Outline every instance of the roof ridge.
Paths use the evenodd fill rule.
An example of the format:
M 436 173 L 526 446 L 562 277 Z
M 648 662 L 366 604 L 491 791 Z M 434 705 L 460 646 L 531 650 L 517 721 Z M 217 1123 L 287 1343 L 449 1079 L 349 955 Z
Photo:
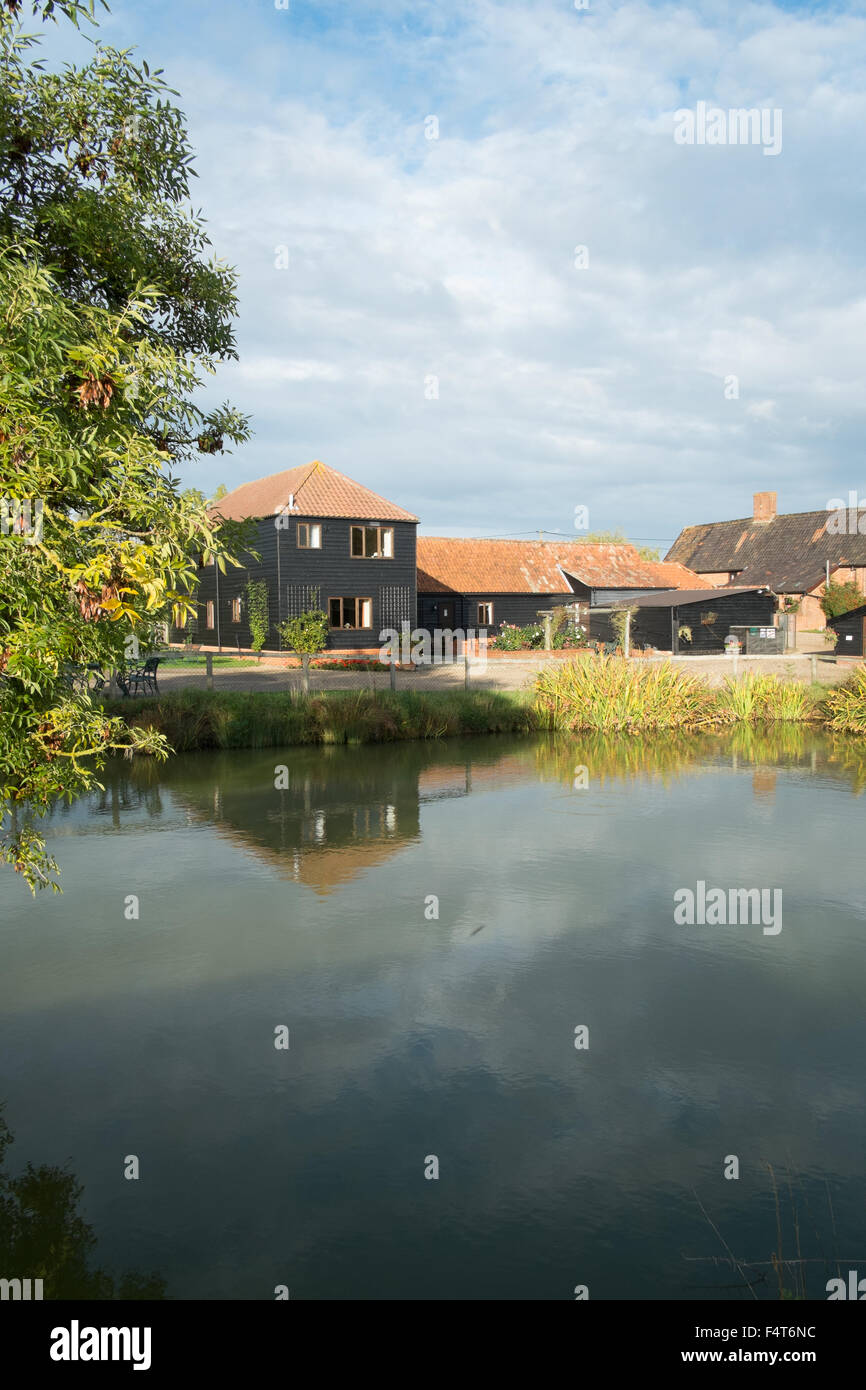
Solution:
M 757 524 L 763 527 L 784 519 L 809 516 L 827 516 L 840 509 L 824 508 L 815 508 L 804 511 L 789 513 L 778 513 L 767 521 L 759 521 Z M 755 519 L 753 515 L 743 518 L 732 518 L 701 523 L 694 523 L 681 528 L 680 536 L 686 532 L 716 526 L 755 523 Z M 866 509 L 866 501 L 862 506 Z

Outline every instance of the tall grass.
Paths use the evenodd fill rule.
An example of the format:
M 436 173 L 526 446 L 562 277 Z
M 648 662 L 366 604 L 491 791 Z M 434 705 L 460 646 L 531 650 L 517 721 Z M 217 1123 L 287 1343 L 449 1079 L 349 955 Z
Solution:
M 738 678 L 727 677 L 717 699 L 717 706 L 720 717 L 732 722 L 762 721 L 803 722 L 817 717 L 817 701 L 810 688 L 802 683 L 784 682 L 776 676 L 757 673 L 747 673 Z
M 833 688 L 825 695 L 821 709 L 822 720 L 826 727 L 838 732 L 854 733 L 861 734 L 866 733 L 866 665 L 856 668 L 850 677 L 842 684 Z
M 337 691 L 306 695 L 296 692 L 222 692 L 188 689 L 150 699 L 107 702 L 106 709 L 123 716 L 129 724 L 154 728 L 165 735 L 174 750 L 261 748 L 288 745 L 381 742 L 503 732 L 529 732 L 538 726 L 530 701 L 512 692 L 382 692 L 370 690 Z
M 535 708 L 545 728 L 562 731 L 627 732 L 698 728 L 714 723 L 714 694 L 702 680 L 666 663 L 655 665 L 633 664 L 614 656 L 584 656 L 551 670 L 543 670 L 537 678 Z
M 650 666 L 630 663 L 614 656 L 580 658 L 557 669 L 541 672 L 536 683 L 536 708 L 546 728 L 564 731 L 633 732 L 673 730 L 696 730 L 732 723 L 773 722 L 802 722 L 819 718 L 818 701 L 808 686 L 797 682 L 785 683 L 775 676 L 749 673 L 738 679 L 728 678 L 721 690 L 714 690 L 702 679 L 668 663 Z

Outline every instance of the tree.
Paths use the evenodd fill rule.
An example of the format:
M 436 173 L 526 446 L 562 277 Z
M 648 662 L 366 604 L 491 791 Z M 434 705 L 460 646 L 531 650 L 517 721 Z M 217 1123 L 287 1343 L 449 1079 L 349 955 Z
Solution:
M 321 652 L 326 644 L 329 628 L 327 614 L 320 610 L 311 610 L 283 622 L 280 627 L 281 636 L 287 647 L 297 653 L 301 658 L 303 673 L 302 679 L 304 691 L 309 692 L 309 669 L 311 658 Z
M 835 618 L 860 606 L 866 601 L 863 594 L 854 581 L 842 583 L 832 581 L 825 585 L 820 601 L 821 608 L 827 618 Z
M 658 562 L 660 558 L 660 552 L 658 548 L 647 546 L 635 546 L 624 534 L 620 529 L 613 531 L 589 532 L 585 535 L 576 537 L 580 543 L 591 544 L 606 544 L 633 545 L 642 559 L 651 562 Z
M 201 216 L 188 207 L 191 158 L 183 119 L 161 77 L 129 55 L 97 44 L 89 64 L 53 75 L 29 59 L 34 40 L 22 35 L 14 3 L 0 10 L 0 498 L 8 499 L 0 512 L 0 859 L 12 863 L 31 886 L 59 885 L 36 822 L 55 798 L 76 796 L 94 784 L 107 755 L 121 750 L 167 756 L 167 744 L 151 732 L 129 728 L 75 688 L 69 668 L 95 662 L 107 670 L 124 665 L 132 635 L 149 644 L 160 621 L 192 610 L 199 556 L 214 557 L 223 572 L 247 534 L 235 523 L 214 524 L 199 493 L 182 491 L 172 466 L 248 438 L 248 420 L 229 405 L 203 412 L 196 399 L 204 375 L 235 354 L 232 326 L 236 303 L 234 271 L 205 256 L 209 245 Z M 43 18 L 63 13 L 77 24 L 93 7 L 42 0 L 32 10 Z

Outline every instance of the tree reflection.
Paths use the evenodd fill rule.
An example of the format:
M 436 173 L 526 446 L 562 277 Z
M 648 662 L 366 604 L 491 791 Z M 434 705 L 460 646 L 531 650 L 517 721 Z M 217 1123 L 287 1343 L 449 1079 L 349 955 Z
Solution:
M 84 1190 L 72 1172 L 61 1166 L 29 1164 L 15 1177 L 5 1172 L 5 1157 L 13 1138 L 0 1109 L 0 1278 L 42 1279 L 44 1299 L 110 1300 L 165 1299 L 165 1281 L 160 1275 L 128 1271 L 116 1277 L 89 1262 L 98 1238 L 79 1213 L 78 1205 Z

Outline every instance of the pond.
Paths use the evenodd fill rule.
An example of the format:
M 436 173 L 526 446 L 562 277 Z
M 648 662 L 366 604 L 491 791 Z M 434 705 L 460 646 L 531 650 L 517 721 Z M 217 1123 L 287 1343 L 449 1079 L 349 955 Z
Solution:
M 280 1285 L 295 1299 L 570 1299 L 584 1286 L 591 1299 L 775 1299 L 782 1288 L 824 1299 L 827 1278 L 866 1264 L 866 1054 L 863 843 L 866 748 L 788 726 L 784 732 L 642 742 L 487 739 L 446 743 L 190 754 L 165 764 L 113 764 L 102 791 L 50 816 L 48 845 L 62 863 L 64 895 L 32 897 L 9 872 L 3 880 L 0 1100 L 16 1140 L 5 1164 L 66 1164 L 84 1188 L 80 1211 L 98 1238 L 94 1259 L 111 1270 L 157 1271 L 173 1299 L 273 1299 Z M 727 909 L 705 910 L 715 888 Z

